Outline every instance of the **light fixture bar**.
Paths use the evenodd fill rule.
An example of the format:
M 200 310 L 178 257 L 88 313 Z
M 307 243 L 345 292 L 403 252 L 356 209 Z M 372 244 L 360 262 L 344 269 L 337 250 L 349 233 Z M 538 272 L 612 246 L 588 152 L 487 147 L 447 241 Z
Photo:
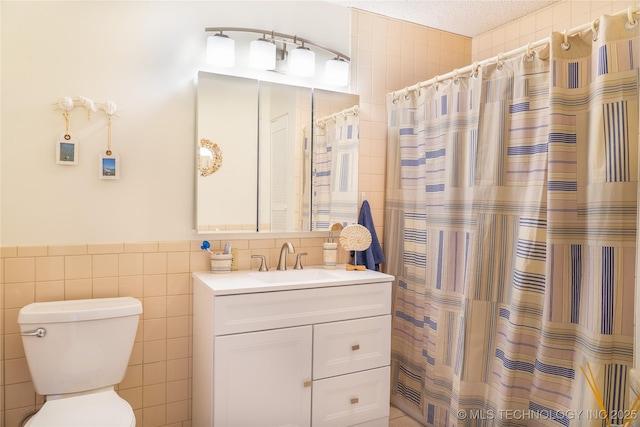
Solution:
M 205 28 L 205 32 L 246 32 L 262 34 L 264 35 L 269 34 L 272 38 L 275 37 L 290 39 L 296 42 L 302 42 L 300 43 L 311 45 L 331 53 L 347 61 L 350 61 L 350 57 L 340 52 L 309 40 L 294 35 L 290 35 L 273 31 L 250 28 L 234 27 L 209 27 Z

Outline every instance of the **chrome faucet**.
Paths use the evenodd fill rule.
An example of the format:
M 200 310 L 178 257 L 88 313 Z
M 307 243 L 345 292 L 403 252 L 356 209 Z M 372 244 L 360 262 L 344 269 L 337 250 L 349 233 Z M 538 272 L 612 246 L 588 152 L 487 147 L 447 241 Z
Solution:
M 294 247 L 293 246 L 290 242 L 285 242 L 282 246 L 281 248 L 278 265 L 277 266 L 277 270 L 285 270 L 287 269 L 286 264 L 286 253 L 294 253 L 295 251 Z

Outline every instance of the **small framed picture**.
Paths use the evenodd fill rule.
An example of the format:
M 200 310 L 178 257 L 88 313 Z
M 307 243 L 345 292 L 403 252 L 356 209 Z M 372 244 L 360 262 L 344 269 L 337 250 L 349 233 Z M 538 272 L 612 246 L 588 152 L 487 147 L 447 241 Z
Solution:
M 103 154 L 99 156 L 99 179 L 119 179 L 120 164 L 119 160 L 119 156 L 114 152 L 110 152 L 110 154 Z
M 56 163 L 66 165 L 77 165 L 78 161 L 78 146 L 76 141 L 68 134 L 63 134 L 58 140 L 56 147 Z

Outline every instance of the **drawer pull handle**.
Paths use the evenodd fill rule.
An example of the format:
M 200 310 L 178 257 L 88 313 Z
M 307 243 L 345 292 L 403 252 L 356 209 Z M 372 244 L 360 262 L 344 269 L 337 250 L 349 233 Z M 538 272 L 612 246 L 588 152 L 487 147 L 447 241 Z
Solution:
M 352 403 L 350 404 L 356 404 L 360 401 L 359 400 L 356 396 L 355 398 L 351 398 L 350 402 Z
M 351 346 L 352 351 L 360 350 L 358 349 L 360 348 L 359 344 L 356 344 Z
M 312 385 L 312 381 L 305 381 L 303 385 L 304 385 L 305 388 L 313 386 Z

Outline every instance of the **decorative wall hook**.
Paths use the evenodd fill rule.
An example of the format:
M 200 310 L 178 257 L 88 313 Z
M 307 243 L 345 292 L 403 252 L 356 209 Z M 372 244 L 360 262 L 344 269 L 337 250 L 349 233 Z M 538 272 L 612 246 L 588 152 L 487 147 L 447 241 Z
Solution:
M 92 119 L 91 118 L 91 112 L 96 112 L 97 110 L 96 106 L 94 101 L 90 99 L 85 97 L 80 96 L 77 98 L 77 102 L 83 107 L 87 110 L 88 116 L 88 120 Z M 75 101 L 74 104 L 75 106 Z
M 100 157 L 100 163 L 99 176 L 103 179 L 119 179 L 119 159 L 117 154 L 111 148 L 111 128 L 113 116 L 119 116 L 118 112 L 119 110 L 115 102 L 108 100 L 102 103 L 97 103 L 92 99 L 82 96 L 78 96 L 74 98 L 66 96 L 60 98 L 57 102 L 53 104 L 54 108 L 61 110 L 65 121 L 65 132 L 58 139 L 56 147 L 56 161 L 58 164 L 75 165 L 78 161 L 78 148 L 77 141 L 72 136 L 70 132 L 70 123 L 69 112 L 76 107 L 81 107 L 87 110 L 88 120 L 91 120 L 91 112 L 97 112 L 99 108 L 104 111 L 107 116 L 107 146 L 105 152 Z
M 119 110 L 116 104 L 110 100 L 100 103 L 86 97 L 78 96 L 74 98 L 66 96 L 59 99 L 54 105 L 55 108 L 68 112 L 77 107 L 85 108 L 88 112 L 88 118 L 91 119 L 91 112 L 97 112 L 98 108 L 103 110 L 108 115 L 114 115 L 119 116 L 118 112 Z

